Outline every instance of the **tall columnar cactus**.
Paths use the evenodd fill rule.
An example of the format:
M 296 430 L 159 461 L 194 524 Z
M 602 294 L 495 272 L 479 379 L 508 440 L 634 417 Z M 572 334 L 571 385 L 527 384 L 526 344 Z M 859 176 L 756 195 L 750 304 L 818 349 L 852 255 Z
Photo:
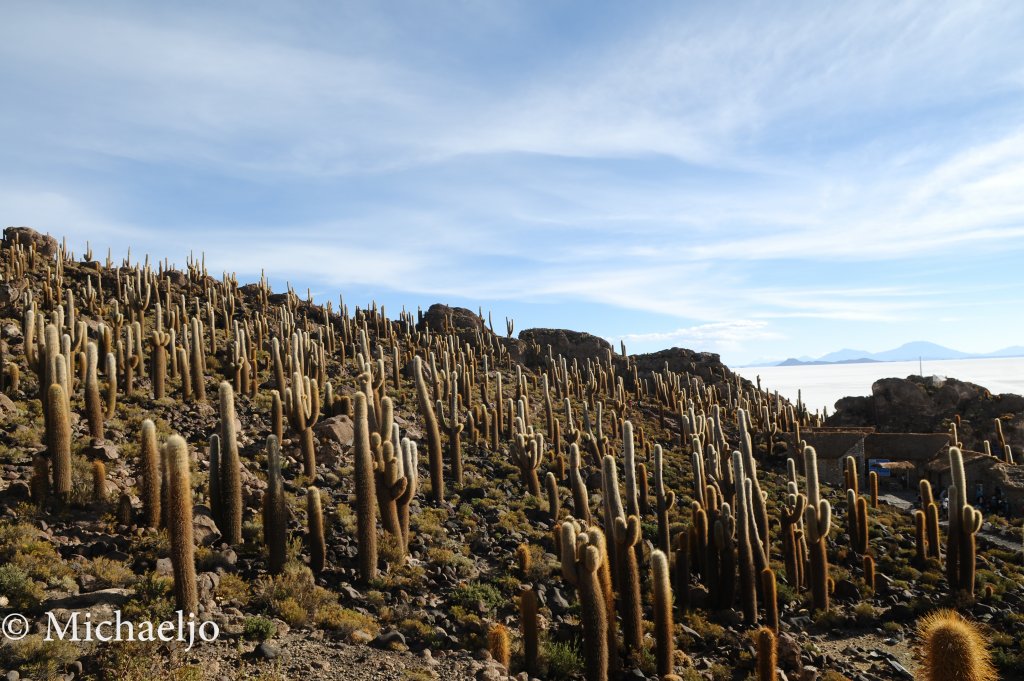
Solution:
M 780 511 L 780 515 L 784 562 L 786 571 L 786 579 L 795 591 L 799 592 L 803 582 L 803 557 L 801 556 L 799 538 L 800 534 L 799 525 L 806 507 L 806 496 L 794 491 L 787 495 L 785 505 Z M 796 489 L 794 484 L 791 489 Z
M 268 549 L 268 569 L 271 574 L 279 574 L 286 563 L 287 524 L 287 509 L 284 496 L 283 480 L 281 470 L 281 451 L 276 436 L 271 435 L 267 438 L 266 449 L 268 466 L 267 485 L 263 499 L 263 524 L 264 542 Z
M 162 471 L 162 461 L 159 453 L 154 422 L 148 418 L 142 422 L 141 433 L 140 454 L 142 461 L 141 475 L 144 517 L 146 526 L 152 528 L 158 528 L 161 524 L 161 501 Z
M 744 480 L 743 462 L 740 452 L 733 452 L 733 468 L 738 482 L 736 486 L 737 507 L 736 514 L 737 539 L 740 597 L 740 603 L 745 625 L 756 625 L 757 613 L 756 576 L 754 563 L 753 548 L 751 544 L 751 531 L 748 512 L 747 485 L 738 483 Z
M 205 377 L 204 373 L 205 365 L 202 343 L 202 326 L 198 317 L 193 317 L 192 322 L 192 341 L 190 346 L 191 354 L 190 360 L 191 364 L 190 372 L 192 381 L 192 393 L 197 402 L 205 402 L 206 398 Z
M 520 471 L 521 478 L 529 493 L 536 497 L 540 497 L 540 485 L 538 473 L 538 468 L 543 456 L 543 434 L 526 431 L 521 417 L 516 417 L 516 431 L 514 436 L 512 452 Z
M 920 510 L 914 510 L 915 528 L 915 564 L 920 567 L 925 564 L 928 553 L 925 512 Z
M 612 579 L 612 563 L 609 558 L 608 548 L 609 544 L 605 532 L 596 526 L 591 526 L 585 533 L 589 544 L 597 549 L 599 557 L 598 581 L 605 601 L 604 610 L 606 617 L 606 646 L 608 651 L 612 652 L 617 650 L 617 626 L 615 596 Z M 614 654 L 609 659 L 609 672 L 614 671 L 617 667 Z
M 356 503 L 358 550 L 360 578 L 365 582 L 372 580 L 377 574 L 376 498 L 373 474 L 373 452 L 371 445 L 367 400 L 363 392 L 356 392 L 354 403 L 354 472 Z
M 719 516 L 715 521 L 713 527 L 713 534 L 718 567 L 717 584 L 717 589 L 712 595 L 719 608 L 732 608 L 736 594 L 737 556 L 735 533 L 735 521 L 729 503 L 722 503 L 719 512 Z
M 622 422 L 623 464 L 626 492 L 626 514 L 640 516 L 639 501 L 639 494 L 637 482 L 634 437 L 632 424 L 629 420 Z
M 570 445 L 569 456 L 569 480 L 573 498 L 573 514 L 587 525 L 591 520 L 591 514 L 589 506 L 589 497 L 586 485 L 580 468 L 581 464 L 579 445 L 575 442 Z
M 98 351 L 95 342 L 89 342 L 87 346 L 86 359 L 85 400 L 90 437 L 96 439 L 102 439 L 104 435 L 104 405 L 100 394 L 97 367 L 98 363 Z
M 455 388 L 455 383 L 459 379 L 457 373 L 450 391 L 449 417 L 445 419 L 441 401 L 437 400 L 437 413 L 440 420 L 440 426 L 446 430 L 448 435 L 448 454 L 452 477 L 455 484 L 461 486 L 463 482 L 463 471 L 461 445 L 461 434 L 465 428 L 458 418 L 458 392 Z
M 401 495 L 396 498 L 396 503 L 401 531 L 403 547 L 403 553 L 407 554 L 410 539 L 409 522 L 409 507 L 418 490 L 418 451 L 416 443 L 404 437 L 401 441 L 401 456 L 404 474 L 407 481 L 405 489 Z
M 776 577 L 774 571 L 769 567 L 765 567 L 760 574 L 765 614 L 765 625 L 777 633 L 779 626 L 777 592 Z
M 438 504 L 443 503 L 445 497 L 444 484 L 443 457 L 439 427 L 423 372 L 421 357 L 415 356 L 413 362 L 413 369 L 420 409 L 426 426 L 429 455 L 429 464 L 431 480 L 431 498 Z
M 857 536 L 855 542 L 855 552 L 862 556 L 867 555 L 869 543 L 869 525 L 868 502 L 864 497 L 857 496 L 855 504 L 855 512 L 857 520 Z
M 949 489 L 949 521 L 946 556 L 947 563 L 946 567 L 947 575 L 951 590 L 961 590 L 973 596 L 975 586 L 976 554 L 976 534 L 981 528 L 983 519 L 982 514 L 967 503 L 967 484 L 962 453 L 958 447 L 951 447 L 949 451 L 952 483 Z
M 552 522 L 557 522 L 560 511 L 560 506 L 559 489 L 555 475 L 550 471 L 546 474 L 545 481 L 545 488 L 548 501 L 548 511 Z
M 271 390 L 271 433 L 277 438 L 279 443 L 283 438 L 283 407 L 280 394 L 278 390 Z
M 859 496 L 859 479 L 857 469 L 857 464 L 856 459 L 852 456 L 847 456 L 844 461 L 844 475 L 845 489 L 852 490 L 855 496 Z
M 871 593 L 875 593 L 875 563 L 873 557 L 869 555 L 863 555 L 863 568 L 865 584 Z
M 308 527 L 307 542 L 310 553 L 310 569 L 315 575 L 321 573 L 326 565 L 326 545 L 321 498 L 319 490 L 312 486 L 307 488 L 307 523 Z
M 804 524 L 810 552 L 811 583 L 813 605 L 816 610 L 828 611 L 829 607 L 828 571 L 828 561 L 826 549 L 826 540 L 831 528 L 831 507 L 828 501 L 819 499 L 818 505 L 814 507 L 809 504 L 805 510 Z
M 154 330 L 150 335 L 152 369 L 153 397 L 158 400 L 164 398 L 165 390 L 167 362 L 167 350 L 170 339 L 170 333 L 160 330 Z
M 583 626 L 585 667 L 587 681 L 608 681 L 610 657 L 609 638 L 609 614 L 606 608 L 607 604 L 600 579 L 600 572 L 603 557 L 598 546 L 584 543 L 579 546 L 578 563 L 578 591 L 581 608 L 581 618 Z
M 537 595 L 532 587 L 527 587 L 520 593 L 520 610 L 522 630 L 524 665 L 528 674 L 532 677 L 538 675 L 539 665 L 538 651 L 539 647 L 538 622 L 538 606 Z
M 71 452 L 71 432 L 66 394 L 64 388 L 57 382 L 49 387 L 46 403 L 48 417 L 46 421 L 47 433 L 47 448 L 52 464 L 54 493 L 61 504 L 67 504 L 72 488 Z
M 953 610 L 938 610 L 927 615 L 918 622 L 918 632 L 922 642 L 922 672 L 921 681 L 997 681 L 1000 675 L 992 663 L 987 637 L 972 623 Z
M 304 474 L 309 481 L 316 478 L 316 459 L 313 429 L 321 413 L 321 403 L 319 389 L 316 380 L 302 375 L 297 369 L 292 376 L 292 385 L 285 390 L 283 403 L 292 428 L 299 434 L 304 465 Z
M 657 549 L 652 552 L 651 558 L 654 613 L 654 635 L 657 643 L 656 666 L 658 674 L 663 677 L 673 672 L 674 642 L 673 607 L 668 558 L 665 553 Z
M 164 448 L 164 455 L 169 473 L 168 524 L 170 538 L 172 567 L 174 576 L 174 592 L 177 609 L 182 611 L 186 614 L 198 612 L 198 595 L 194 556 L 192 507 L 192 494 L 189 456 L 186 441 L 178 435 L 172 435 L 167 441 Z
M 871 503 L 871 508 L 878 509 L 879 505 L 879 479 L 877 471 L 869 471 L 869 487 Z
M 752 490 L 748 500 L 755 525 L 751 528 L 751 534 L 755 536 L 759 543 L 759 551 L 757 555 L 767 556 L 770 552 L 769 520 L 765 497 L 760 487 L 757 474 L 757 466 L 753 454 L 752 438 L 749 432 L 749 418 L 745 410 L 739 409 L 738 413 L 740 429 L 740 446 L 743 457 L 743 473 L 751 482 Z M 740 485 L 742 479 L 738 477 L 736 487 Z
M 922 479 L 919 483 L 920 494 L 925 515 L 927 546 L 928 550 L 927 557 L 939 559 L 941 551 L 940 546 L 939 512 L 938 505 L 934 500 L 931 486 L 928 480 Z
M 657 534 L 657 547 L 666 554 L 670 551 L 670 529 L 668 513 L 675 505 L 675 492 L 666 489 L 664 481 L 664 454 L 660 444 L 656 444 L 654 448 L 654 474 L 655 496 L 658 529 Z
M 209 469 L 208 490 L 211 513 L 218 527 L 223 529 L 224 519 L 223 489 L 221 479 L 221 456 L 220 435 L 214 434 L 210 436 L 209 449 Z
M 235 413 L 234 392 L 230 382 L 224 381 L 219 384 L 219 405 L 221 449 L 220 456 L 220 481 L 222 493 L 221 501 L 222 505 L 223 523 L 222 531 L 226 542 L 234 546 L 242 542 L 242 517 L 243 513 L 241 475 L 241 465 L 238 449 Z

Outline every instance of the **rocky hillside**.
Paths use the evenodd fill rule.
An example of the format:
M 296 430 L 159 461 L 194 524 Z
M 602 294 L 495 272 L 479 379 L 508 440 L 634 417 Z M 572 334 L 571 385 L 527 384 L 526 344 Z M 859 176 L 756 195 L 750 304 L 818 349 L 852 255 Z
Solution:
M 292 292 L 210 275 L 199 260 L 175 270 L 155 258 L 115 262 L 74 255 L 53 238 L 14 227 L 5 231 L 0 256 L 0 613 L 5 624 L 25 615 L 28 631 L 4 630 L 0 661 L 9 678 L 174 679 L 539 679 L 834 680 L 911 678 L 919 644 L 942 666 L 985 651 L 929 646 L 951 628 L 980 629 L 1003 679 L 1024 674 L 1021 555 L 996 535 L 1009 530 L 960 505 L 953 529 L 940 528 L 937 505 L 927 505 L 918 518 L 878 497 L 863 471 L 850 470 L 846 490 L 819 484 L 813 449 L 787 452 L 786 437 L 817 422 L 734 374 L 715 355 L 680 349 L 630 356 L 587 333 L 546 329 L 496 333 L 480 313 L 436 304 L 422 314 L 387 318 L 376 304 L 317 304 Z M 45 639 L 47 618 L 106 620 L 118 614 L 138 627 L 176 620 L 178 612 L 218 626 L 218 640 L 190 645 L 176 641 L 71 642 Z M 918 617 L 954 606 L 971 621 L 940 617 L 918 634 Z

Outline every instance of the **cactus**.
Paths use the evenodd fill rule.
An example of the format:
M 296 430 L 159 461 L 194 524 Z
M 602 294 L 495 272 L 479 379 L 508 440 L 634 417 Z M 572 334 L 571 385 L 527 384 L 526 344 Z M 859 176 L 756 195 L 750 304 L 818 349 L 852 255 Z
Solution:
M 31 480 L 31 497 L 36 506 L 41 509 L 44 507 L 50 491 L 50 466 L 49 459 L 43 453 L 37 453 L 33 458 L 33 472 Z
M 89 342 L 87 346 L 86 361 L 85 397 L 87 421 L 88 421 L 90 437 L 99 440 L 104 437 L 104 406 L 101 399 L 97 374 L 98 352 L 95 342 Z
M 775 631 L 767 627 L 761 627 L 756 633 L 756 659 L 757 681 L 777 681 L 777 655 Z
M 49 388 L 47 396 L 47 447 L 52 464 L 54 492 L 60 504 L 67 504 L 72 488 L 71 451 L 71 432 L 69 420 L 67 397 L 64 388 L 58 383 L 54 383 Z
M 407 483 L 404 492 L 395 500 L 396 504 L 402 536 L 403 553 L 407 555 L 410 538 L 409 529 L 409 506 L 418 491 L 418 452 L 416 443 L 404 437 L 401 441 L 401 452 L 402 466 Z
M 548 510 L 552 523 L 558 520 L 560 509 L 559 488 L 554 473 L 549 471 L 545 478 L 545 486 L 548 503 Z
M 776 577 L 774 572 L 770 567 L 766 567 L 761 571 L 760 575 L 765 613 L 765 625 L 770 628 L 773 632 L 778 632 L 779 628 L 778 607 Z
M 488 631 L 488 649 L 493 659 L 502 665 L 507 671 L 511 662 L 511 646 L 509 633 L 507 627 L 501 624 L 493 624 Z
M 431 480 L 431 495 L 436 504 L 444 503 L 445 494 L 444 487 L 443 458 L 439 427 L 430 396 L 423 374 L 421 357 L 415 356 L 413 362 L 413 369 L 420 409 L 426 426 L 429 455 L 429 464 Z
M 437 417 L 439 421 L 439 426 L 445 429 L 448 434 L 448 446 L 449 462 L 453 479 L 456 485 L 462 486 L 463 482 L 463 472 L 461 446 L 461 435 L 465 426 L 458 420 L 458 393 L 453 385 L 459 380 L 456 372 L 451 390 L 451 395 L 449 417 L 445 419 L 441 401 L 437 400 Z
M 657 549 L 652 552 L 651 558 L 654 612 L 654 635 L 657 643 L 656 666 L 658 674 L 663 677 L 673 672 L 674 644 L 674 630 L 672 610 L 672 594 L 671 590 L 668 559 L 665 553 Z
M 283 481 L 281 471 L 281 454 L 279 444 L 275 436 L 271 435 L 267 437 L 266 448 L 268 466 L 267 487 L 263 496 L 263 526 L 264 542 L 268 548 L 268 571 L 272 574 L 279 574 L 286 563 L 287 521 L 287 509 L 284 497 Z
M 857 471 L 857 464 L 856 459 L 852 456 L 847 456 L 844 461 L 844 475 L 845 489 L 853 491 L 855 497 L 859 495 L 859 479 Z
M 292 385 L 284 391 L 283 406 L 292 427 L 300 437 L 303 460 L 303 472 L 307 479 L 314 480 L 316 475 L 316 461 L 313 428 L 319 418 L 321 408 L 319 389 L 316 380 L 302 375 L 299 371 L 294 371 L 292 377 Z
M 952 483 L 949 489 L 949 521 L 946 556 L 946 571 L 951 590 L 962 590 L 973 596 L 975 586 L 976 534 L 980 529 L 983 521 L 982 514 L 967 503 L 967 484 L 961 449 L 950 446 L 949 453 Z
M 354 405 L 354 474 L 356 503 L 359 573 L 362 580 L 366 582 L 376 577 L 377 573 L 376 498 L 373 474 L 373 453 L 371 446 L 367 399 L 364 393 L 356 391 Z
M 747 497 L 747 485 L 738 482 L 744 480 L 743 460 L 740 452 L 733 452 L 733 468 L 738 484 L 736 486 L 737 503 L 736 518 L 740 597 L 740 602 L 744 623 L 748 625 L 756 625 L 757 617 L 757 611 L 756 578 L 752 543 L 748 508 L 749 504 Z
M 573 513 L 586 524 L 590 524 L 591 518 L 587 488 L 580 469 L 580 451 L 578 446 L 575 442 L 570 445 L 569 458 L 569 478 L 573 499 Z
M 243 512 L 241 478 L 241 466 L 238 449 L 235 413 L 234 392 L 230 382 L 224 381 L 219 384 L 218 392 L 219 400 L 220 434 L 221 447 L 220 456 L 220 479 L 223 522 L 222 530 L 227 544 L 236 545 L 242 543 L 242 516 Z
M 320 493 L 317 487 L 307 487 L 307 523 L 308 527 L 307 540 L 310 553 L 310 569 L 316 575 L 322 572 L 326 565 L 326 543 L 324 529 L 324 525 Z
M 869 555 L 863 555 L 863 567 L 865 583 L 871 593 L 875 593 L 875 563 L 873 557 Z
M 797 528 L 802 518 L 807 501 L 805 496 L 796 492 L 788 493 L 786 503 L 780 514 L 783 554 L 787 581 L 798 593 L 802 585 L 802 568 L 803 561 L 800 553 L 799 532 Z
M 523 641 L 523 652 L 525 669 L 531 677 L 536 676 L 539 668 L 538 653 L 539 646 L 538 625 L 538 606 L 537 595 L 532 587 L 527 587 L 520 593 L 520 611 Z
M 164 448 L 164 455 L 169 474 L 168 519 L 176 607 L 186 614 L 198 612 L 198 597 L 194 555 L 192 507 L 192 494 L 189 456 L 186 441 L 178 435 L 172 435 L 167 441 Z
M 920 510 L 914 510 L 915 528 L 915 564 L 920 567 L 925 564 L 928 553 L 925 512 Z
M 928 550 L 927 557 L 940 559 L 940 542 L 939 513 L 938 506 L 933 497 L 931 485 L 925 478 L 919 481 L 920 494 L 925 515 L 926 525 L 926 542 Z
M 107 494 L 106 468 L 103 462 L 99 460 L 93 460 L 92 465 L 93 495 L 93 501 L 96 503 L 102 503 L 106 500 Z
M 158 400 L 165 396 L 165 381 L 167 365 L 167 348 L 170 341 L 170 333 L 160 330 L 154 330 L 150 335 L 152 371 L 153 397 Z
M 871 504 L 871 508 L 875 509 L 879 509 L 879 478 L 876 471 L 869 471 L 869 487 Z
M 220 435 L 214 434 L 210 437 L 209 450 L 209 469 L 208 490 L 211 514 L 219 529 L 224 526 L 223 514 L 223 494 L 221 480 L 221 472 Z
M 804 523 L 810 551 L 811 583 L 813 605 L 814 609 L 825 611 L 829 610 L 828 569 L 828 562 L 826 548 L 826 539 L 831 527 L 831 507 L 827 500 L 819 500 L 817 508 L 808 505 L 805 511 Z
M 609 614 L 606 609 L 607 602 L 603 590 L 600 577 L 603 556 L 598 547 L 584 543 L 580 548 L 578 563 L 578 590 L 581 608 L 581 618 L 583 625 L 585 665 L 587 681 L 608 681 L 610 656 L 609 639 Z
M 670 549 L 670 530 L 668 514 L 675 504 L 675 492 L 666 490 L 664 482 L 664 455 L 661 445 L 656 444 L 654 448 L 654 472 L 655 498 L 658 529 L 656 546 L 667 554 Z
M 972 623 L 953 610 L 939 610 L 928 614 L 918 622 L 918 632 L 922 641 L 921 660 L 922 673 L 921 681 L 997 681 L 999 675 L 992 663 L 986 636 Z
M 532 566 L 532 558 L 528 543 L 524 543 L 517 546 L 516 553 L 516 562 L 519 572 L 525 578 Z
M 123 492 L 119 497 L 116 512 L 116 517 L 118 525 L 123 525 L 127 527 L 132 525 L 133 517 L 133 511 L 131 497 L 128 493 Z
M 540 485 L 537 470 L 543 455 L 542 448 L 543 436 L 539 433 L 526 432 L 522 425 L 522 419 L 516 417 L 517 431 L 513 439 L 514 446 L 512 450 L 515 461 L 519 467 L 522 480 L 529 493 L 536 497 L 540 497 Z
M 155 426 L 152 420 L 147 419 L 142 422 L 141 433 L 140 454 L 142 461 L 141 478 L 142 486 L 143 508 L 146 526 L 152 528 L 160 528 L 161 512 L 161 499 L 162 465 L 157 443 Z

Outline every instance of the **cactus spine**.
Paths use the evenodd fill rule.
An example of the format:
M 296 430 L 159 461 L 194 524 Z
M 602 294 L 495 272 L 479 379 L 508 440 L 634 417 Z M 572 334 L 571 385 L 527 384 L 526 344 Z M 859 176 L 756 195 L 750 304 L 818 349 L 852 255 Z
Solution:
M 997 681 L 999 675 L 992 663 L 987 640 L 974 624 L 952 610 L 939 610 L 926 615 L 918 624 L 918 632 L 922 641 L 922 681 Z
M 371 443 L 366 394 L 356 391 L 354 403 L 354 446 L 354 471 L 356 502 L 359 569 L 361 579 L 366 582 L 377 576 L 376 499 L 373 475 L 373 454 Z
M 188 451 L 185 439 L 173 434 L 165 444 L 164 455 L 169 473 L 169 494 L 168 525 L 171 547 L 171 555 L 174 578 L 174 592 L 177 609 L 187 614 L 197 612 L 198 608 L 198 596 L 194 557 L 192 506 L 192 493 Z
M 507 671 L 511 662 L 511 649 L 510 638 L 508 630 L 504 625 L 499 623 L 491 626 L 488 631 L 488 648 L 492 658 L 501 664 Z

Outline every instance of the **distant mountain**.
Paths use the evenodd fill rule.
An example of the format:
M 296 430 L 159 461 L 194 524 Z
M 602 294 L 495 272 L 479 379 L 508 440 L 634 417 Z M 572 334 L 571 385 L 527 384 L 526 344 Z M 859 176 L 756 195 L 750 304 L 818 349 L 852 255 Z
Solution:
M 924 341 L 908 342 L 892 350 L 865 355 L 867 357 L 881 361 L 911 361 L 920 359 L 925 360 L 965 359 L 978 356 L 941 346 L 934 343 Z
M 987 353 L 967 353 L 925 341 L 913 341 L 893 349 L 876 353 L 851 349 L 843 349 L 815 358 L 804 357 L 787 359 L 781 362 L 762 363 L 761 366 L 793 366 L 879 362 L 915 361 L 919 359 L 929 361 L 944 360 L 1019 357 L 1024 357 L 1024 346 L 1013 346 Z
M 818 365 L 841 364 L 849 364 L 876 363 L 881 361 L 869 358 L 861 357 L 860 358 L 835 361 L 811 360 L 804 360 L 791 358 L 777 364 L 774 366 L 807 366 Z
M 805 360 L 808 362 L 824 363 L 843 362 L 870 357 L 872 353 L 863 350 L 843 349 L 838 351 L 832 352 L 812 360 Z
M 1024 346 L 1013 346 L 1001 349 L 988 354 L 989 357 L 1024 357 Z

